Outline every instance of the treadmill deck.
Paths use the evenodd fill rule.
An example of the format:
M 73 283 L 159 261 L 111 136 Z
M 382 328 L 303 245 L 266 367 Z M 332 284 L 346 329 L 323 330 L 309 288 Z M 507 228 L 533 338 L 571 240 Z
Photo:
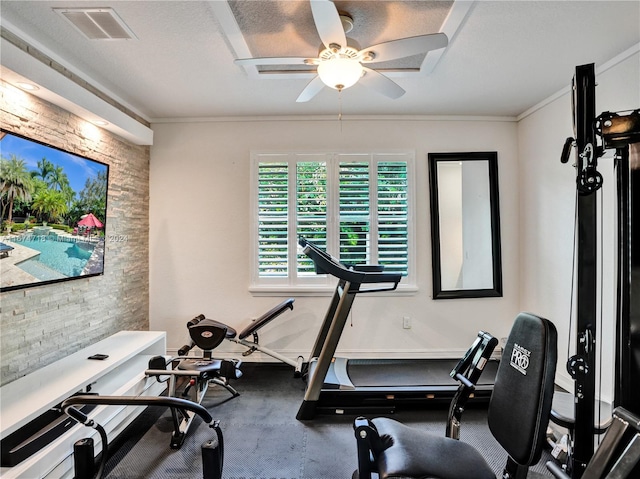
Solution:
M 443 387 L 449 387 L 454 390 L 458 388 L 459 383 L 451 377 L 449 373 L 457 364 L 459 360 L 449 359 L 424 359 L 402 360 L 391 359 L 386 360 L 350 359 L 347 366 L 349 378 L 356 388 L 366 387 L 371 388 L 387 387 L 392 388 L 422 388 L 427 389 L 434 386 Z M 493 385 L 498 361 L 489 361 L 486 365 L 477 387 Z
M 316 406 L 317 414 L 360 414 L 367 413 L 392 414 L 398 409 L 434 406 L 441 407 L 449 405 L 459 387 L 459 383 L 450 377 L 449 374 L 459 361 L 454 359 L 407 359 L 403 360 L 391 359 L 354 359 L 336 358 L 329 369 Z M 499 361 L 490 359 L 487 363 L 468 406 L 486 404 L 490 398 Z M 352 384 L 344 380 L 344 362 Z M 314 368 L 312 363 L 309 371 L 311 375 Z

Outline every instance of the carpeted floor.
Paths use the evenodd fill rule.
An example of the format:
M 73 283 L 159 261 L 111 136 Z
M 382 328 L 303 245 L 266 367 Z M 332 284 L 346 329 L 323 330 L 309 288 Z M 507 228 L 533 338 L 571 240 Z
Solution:
M 229 394 L 220 387 L 211 387 L 203 404 L 221 424 L 224 436 L 224 479 L 349 479 L 357 467 L 356 446 L 352 427 L 353 417 L 321 416 L 311 421 L 298 422 L 295 417 L 304 394 L 304 382 L 293 377 L 292 368 L 280 364 L 272 365 L 245 363 L 243 367 L 244 376 L 233 384 L 241 395 L 227 402 Z M 169 446 L 172 428 L 168 411 L 148 410 L 119 438 L 117 451 L 113 452 L 107 464 L 105 477 L 112 479 L 183 479 L 202 478 L 202 469 L 200 447 L 206 441 L 214 437 L 213 432 L 197 417 L 181 450 L 171 450 Z M 498 476 L 506 461 L 506 455 L 490 434 L 486 425 L 486 408 L 471 408 L 464 413 L 461 440 L 468 442 L 481 451 Z M 444 407 L 432 410 L 400 411 L 393 418 L 443 436 L 447 412 Z M 530 471 L 529 477 L 551 477 L 544 466 L 549 457 L 546 452 L 539 464 Z

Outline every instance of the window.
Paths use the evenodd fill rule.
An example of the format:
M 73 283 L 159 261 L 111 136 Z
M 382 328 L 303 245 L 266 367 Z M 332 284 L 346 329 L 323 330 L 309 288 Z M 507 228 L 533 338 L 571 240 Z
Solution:
M 386 271 L 401 272 L 404 276 L 399 288 L 414 284 L 413 198 L 412 193 L 414 158 L 413 152 L 371 153 L 276 153 L 252 152 L 252 201 L 254 224 L 252 235 L 253 254 L 252 263 L 252 291 L 333 287 L 336 279 L 316 274 L 313 263 L 298 248 L 297 238 L 301 235 L 347 264 L 383 264 Z

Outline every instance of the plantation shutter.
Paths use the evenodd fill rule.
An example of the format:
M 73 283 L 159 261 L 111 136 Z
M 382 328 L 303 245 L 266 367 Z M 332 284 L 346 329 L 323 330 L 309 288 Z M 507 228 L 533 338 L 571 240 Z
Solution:
M 327 167 L 326 162 L 296 162 L 296 213 L 297 233 L 326 251 L 327 237 Z M 314 263 L 305 255 L 301 253 L 297 256 L 298 274 L 302 276 L 315 275 Z
M 288 164 L 284 162 L 259 162 L 258 167 L 258 277 L 288 277 Z
M 408 190 L 407 163 L 403 161 L 380 161 L 377 166 L 377 199 L 378 263 L 385 266 L 385 271 L 407 274 L 409 261 L 408 204 Z
M 370 215 L 369 162 L 340 162 L 339 167 L 339 201 L 340 235 L 339 239 L 340 245 L 340 261 L 347 264 L 371 264 L 370 222 L 371 223 Z
M 411 190 L 414 158 L 412 152 L 371 153 L 283 152 L 253 153 L 252 171 L 255 184 L 253 191 L 254 216 L 257 226 L 253 231 L 254 257 L 252 280 L 253 288 L 303 287 L 323 287 L 331 283 L 332 278 L 316 274 L 314 263 L 298 248 L 297 237 L 302 236 L 348 265 L 375 264 L 383 265 L 386 271 L 400 273 L 409 279 L 409 287 L 415 285 L 412 216 L 413 202 Z

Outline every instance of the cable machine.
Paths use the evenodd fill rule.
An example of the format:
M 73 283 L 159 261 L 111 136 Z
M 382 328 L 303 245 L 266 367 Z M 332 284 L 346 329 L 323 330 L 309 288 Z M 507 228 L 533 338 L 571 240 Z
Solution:
M 576 254 L 577 301 L 576 354 L 568 359 L 567 369 L 575 382 L 575 440 L 573 445 L 571 471 L 572 479 L 580 478 L 594 453 L 596 382 L 596 307 L 598 270 L 597 265 L 597 199 L 594 193 L 602 187 L 603 178 L 597 169 L 597 159 L 603 155 L 606 149 L 616 148 L 615 162 L 618 202 L 618 258 L 615 379 L 614 406 L 621 406 L 636 414 L 640 413 L 640 389 L 636 386 L 640 375 L 640 220 L 640 110 L 622 113 L 605 112 L 595 117 L 595 68 L 593 63 L 576 67 L 572 88 L 573 121 L 575 138 L 567 138 L 563 149 L 561 162 L 568 162 L 572 146 L 576 148 L 577 223 Z

